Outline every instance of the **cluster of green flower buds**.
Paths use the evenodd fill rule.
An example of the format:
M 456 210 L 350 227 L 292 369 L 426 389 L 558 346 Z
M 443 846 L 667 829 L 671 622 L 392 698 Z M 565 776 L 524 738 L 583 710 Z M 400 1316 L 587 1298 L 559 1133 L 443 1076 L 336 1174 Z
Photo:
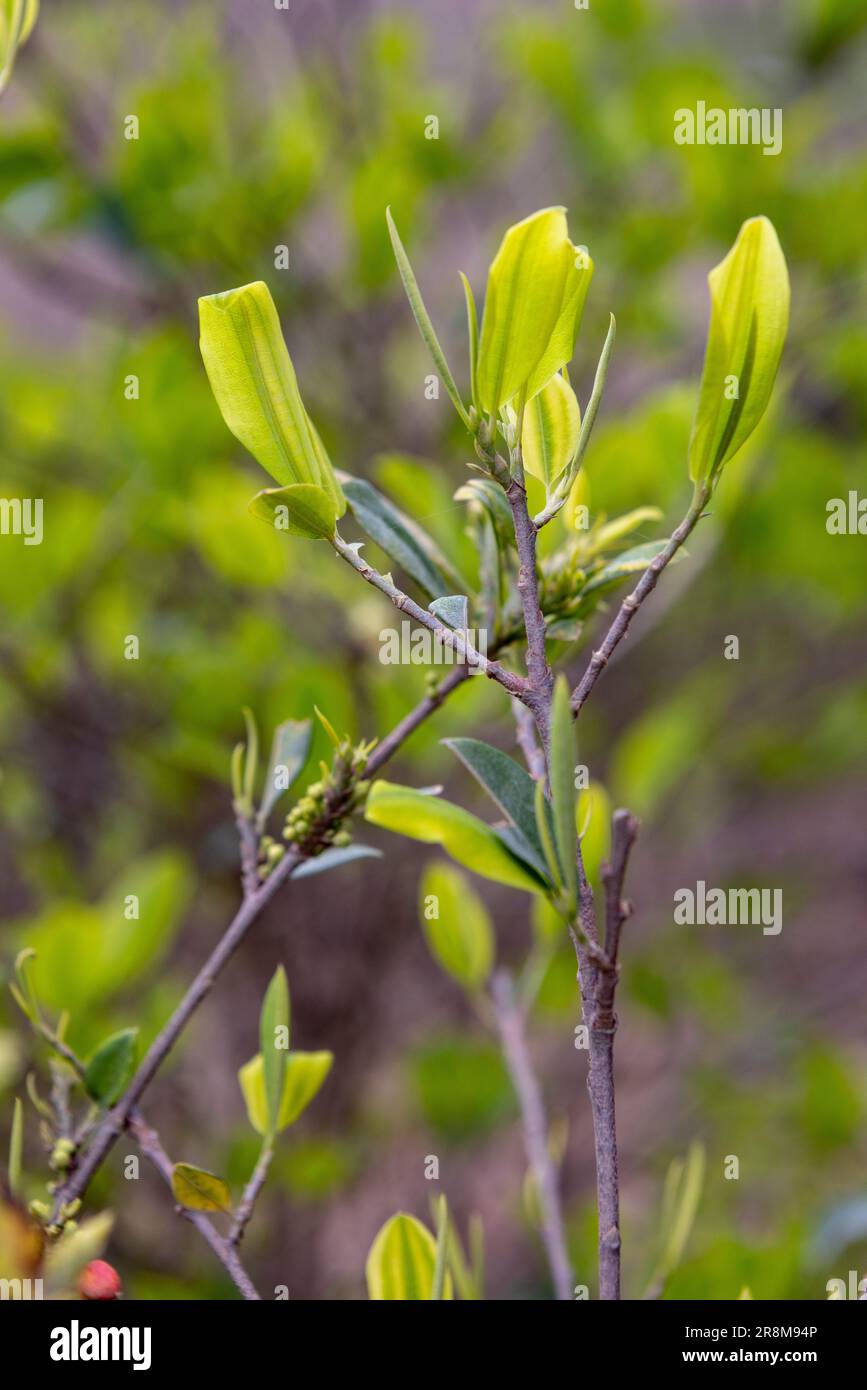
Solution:
M 369 782 L 361 779 L 375 742 L 352 745 L 349 739 L 335 740 L 335 754 L 331 768 L 320 762 L 321 779 L 309 785 L 304 794 L 288 812 L 282 838 L 289 843 L 305 848 L 344 847 L 350 844 L 351 836 L 344 823 L 355 809 L 363 803 L 369 790 Z M 275 861 L 284 853 L 282 847 L 269 845 L 266 837 L 263 841 L 266 870 L 270 871 L 269 856 Z M 275 848 L 281 852 L 279 856 L 274 855 Z
M 59 1138 L 54 1145 L 49 1162 L 49 1166 L 52 1171 L 63 1174 L 69 1169 L 76 1151 L 76 1144 L 69 1138 Z

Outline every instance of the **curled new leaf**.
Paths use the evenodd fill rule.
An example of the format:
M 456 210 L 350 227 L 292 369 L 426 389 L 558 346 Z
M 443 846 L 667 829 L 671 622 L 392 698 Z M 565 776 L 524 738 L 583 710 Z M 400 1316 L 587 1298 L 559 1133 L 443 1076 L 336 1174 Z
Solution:
M 420 905 L 421 923 L 430 951 L 443 969 L 468 990 L 478 990 L 489 977 L 494 962 L 494 933 L 490 917 L 483 903 L 471 889 L 463 875 L 446 864 L 432 864 L 426 870 L 420 884 Z
M 309 484 L 294 484 L 282 488 L 261 490 L 252 500 L 248 508 L 252 514 L 272 525 L 277 530 L 281 530 L 293 535 L 311 539 L 331 539 L 335 531 L 337 515 L 331 498 L 325 490 L 318 486 Z
M 581 425 L 580 408 L 574 392 L 562 375 L 557 372 L 527 405 L 524 416 L 522 435 L 522 453 L 525 470 L 544 483 L 547 492 L 573 458 L 578 442 Z
M 332 1066 L 333 1054 L 327 1051 L 314 1052 L 291 1052 L 287 1054 L 281 1101 L 274 1133 L 278 1133 L 293 1123 L 302 1114 L 321 1088 Z M 237 1073 L 251 1125 L 261 1135 L 268 1133 L 268 1115 L 262 1054 L 258 1054 Z
M 547 885 L 511 852 L 504 842 L 490 826 L 456 805 L 420 791 L 379 780 L 373 783 L 367 800 L 364 817 L 371 823 L 423 842 L 440 844 L 453 859 L 483 877 L 533 893 L 546 891 Z
M 483 410 L 494 413 L 520 392 L 530 399 L 572 357 L 578 325 L 592 270 L 591 258 L 569 240 L 564 208 L 554 207 L 539 211 L 508 229 L 489 271 L 477 370 L 478 400 Z
M 0 4 L 0 93 L 5 88 L 9 81 L 17 52 L 27 39 L 37 19 L 39 8 L 39 0 L 3 0 Z
M 733 248 L 708 277 L 711 300 L 711 314 L 699 400 L 689 447 L 690 475 L 696 483 L 715 482 L 723 466 L 735 454 L 755 428 L 768 405 L 787 333 L 790 291 L 785 259 L 772 223 L 761 215 L 743 223 Z
M 369 1252 L 366 1271 L 370 1300 L 401 1301 L 430 1301 L 433 1297 L 438 1244 L 429 1230 L 414 1217 L 405 1213 L 397 1213 L 378 1232 Z M 443 1296 L 449 1300 L 453 1296 L 451 1279 L 446 1277 Z
M 200 348 L 213 393 L 227 427 L 280 485 L 303 485 L 323 491 L 335 518 L 344 514 L 345 500 L 321 441 L 302 401 L 293 366 L 282 335 L 278 315 L 268 287 L 262 281 L 199 299 Z M 333 524 L 329 532 L 299 530 L 298 534 L 333 534 Z

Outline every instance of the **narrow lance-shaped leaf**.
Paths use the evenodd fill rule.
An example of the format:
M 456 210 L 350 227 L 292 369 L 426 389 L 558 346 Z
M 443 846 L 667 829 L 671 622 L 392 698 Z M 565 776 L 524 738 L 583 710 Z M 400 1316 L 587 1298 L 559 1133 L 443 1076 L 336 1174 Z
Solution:
M 469 417 L 424 304 L 414 273 L 389 208 L 386 208 L 386 217 L 388 229 L 398 268 L 411 309 L 422 338 L 429 352 L 451 400 L 464 424 L 469 428 Z
M 755 428 L 764 413 L 773 388 L 787 332 L 790 294 L 786 261 L 773 225 L 765 216 L 751 218 L 743 224 L 732 249 L 708 277 L 711 300 L 711 314 L 698 405 L 689 447 L 690 475 L 696 483 L 715 482 L 725 463 L 732 458 Z
M 9 1190 L 12 1196 L 17 1196 L 20 1190 L 21 1182 L 23 1142 L 23 1106 L 19 1097 L 14 1098 L 13 1115 L 9 1146 L 8 1173 L 8 1182 Z
M 25 43 L 37 19 L 39 8 L 38 0 L 2 0 L 0 7 L 0 94 L 4 90 L 10 78 L 18 49 Z
M 365 817 L 371 823 L 423 842 L 440 844 L 453 859 L 481 876 L 533 893 L 546 891 L 546 884 L 511 853 L 492 828 L 463 809 L 438 797 L 381 780 L 374 782 L 367 799 Z
M 449 865 L 436 863 L 428 866 L 420 882 L 420 909 L 421 925 L 431 953 L 443 969 L 465 988 L 471 991 L 479 990 L 490 975 L 494 960 L 494 934 L 491 919 L 483 903 L 470 887 L 463 875 Z
M 368 482 L 341 471 L 339 476 L 352 514 L 365 533 L 432 598 L 458 590 L 466 591 L 466 582 L 430 536 L 411 518 Z
M 262 281 L 199 299 L 201 352 L 215 399 L 229 429 L 277 482 L 284 486 L 301 485 L 318 488 L 326 494 L 336 518 L 344 513 L 345 501 L 317 432 L 306 411 L 270 291 Z
M 285 720 L 274 731 L 268 768 L 257 820 L 259 831 L 263 830 L 271 810 L 279 799 L 291 786 L 303 767 L 308 755 L 312 733 L 311 720 Z
M 269 985 L 263 1002 L 260 1019 L 260 1046 L 263 1059 L 264 1081 L 269 1133 L 275 1133 L 278 1122 L 286 1069 L 289 1038 L 290 1009 L 288 985 L 285 971 L 281 964 L 276 970 Z
M 465 294 L 469 348 L 471 384 L 471 395 L 474 406 L 479 409 L 477 378 L 479 343 L 479 335 L 477 315 L 475 300 L 471 286 L 465 274 L 461 272 L 461 279 Z
M 443 744 L 457 756 L 520 833 L 540 873 L 544 875 L 546 870 L 543 846 L 538 831 L 535 814 L 535 782 L 528 772 L 507 754 L 483 741 L 469 738 L 444 739 Z

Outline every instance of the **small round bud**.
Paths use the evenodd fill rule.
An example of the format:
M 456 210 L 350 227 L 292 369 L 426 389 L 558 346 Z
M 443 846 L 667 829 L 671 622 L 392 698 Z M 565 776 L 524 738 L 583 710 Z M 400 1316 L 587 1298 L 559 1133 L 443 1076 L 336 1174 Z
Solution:
M 341 830 L 333 835 L 333 843 L 335 847 L 343 847 L 348 846 L 351 842 L 351 836 L 349 832 L 344 830 Z
M 104 1301 L 112 1300 L 118 1297 L 121 1291 L 121 1282 L 117 1271 L 108 1263 L 102 1260 L 93 1260 L 86 1265 L 79 1278 L 79 1290 L 84 1299 Z

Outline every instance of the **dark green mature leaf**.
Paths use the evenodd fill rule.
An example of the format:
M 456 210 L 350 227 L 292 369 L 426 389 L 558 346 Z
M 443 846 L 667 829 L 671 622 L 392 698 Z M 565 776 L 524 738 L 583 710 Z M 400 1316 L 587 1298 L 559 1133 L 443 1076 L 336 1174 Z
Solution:
M 108 1108 L 115 1104 L 123 1093 L 134 1072 L 137 1059 L 138 1029 L 128 1029 L 115 1034 L 102 1043 L 86 1065 L 84 1082 L 88 1093 L 102 1108 Z
M 546 876 L 547 871 L 543 848 L 536 823 L 535 810 L 535 781 L 517 762 L 504 752 L 480 740 L 462 737 L 443 740 L 444 745 L 455 754 L 486 791 L 519 832 L 526 854 L 537 871 Z
M 466 595 L 443 595 L 429 604 L 429 611 L 455 631 L 465 631 L 468 627 L 468 599 Z
M 577 902 L 577 830 L 575 818 L 575 743 L 568 682 L 562 674 L 555 683 L 551 709 L 550 763 L 549 773 L 554 829 L 554 837 L 565 886 L 571 901 Z
M 303 862 L 292 874 L 293 880 L 316 875 L 357 860 L 383 857 L 381 851 L 369 846 L 358 844 L 342 847 L 332 847 L 325 850 L 317 856 Z
M 269 1132 L 273 1134 L 277 1129 L 284 1086 L 288 1051 L 290 1012 L 288 984 L 285 971 L 282 965 L 276 970 L 267 990 L 261 1011 L 260 1024 L 260 1044 L 263 1060 L 265 1092 L 267 1108 Z M 282 1034 L 284 1030 L 286 1035 L 284 1040 Z
M 310 719 L 302 721 L 288 720 L 278 725 L 274 732 L 269 764 L 257 822 L 260 830 L 264 828 L 271 810 L 279 799 L 291 786 L 303 767 L 309 752 L 312 730 Z
M 586 582 L 581 591 L 581 597 L 613 585 L 634 574 L 640 573 L 647 569 L 654 559 L 668 545 L 668 540 L 664 539 L 639 545 L 623 552 L 607 563 Z M 685 553 L 682 549 L 676 554 L 671 563 L 678 563 Z
M 430 536 L 367 481 L 340 471 L 338 475 L 351 512 L 365 533 L 378 545 L 433 599 L 450 592 L 467 590 L 467 584 Z
M 229 1188 L 223 1179 L 208 1171 L 186 1163 L 176 1163 L 174 1167 L 172 1177 L 172 1190 L 178 1204 L 190 1210 L 209 1212 L 230 1212 L 232 1206 Z

